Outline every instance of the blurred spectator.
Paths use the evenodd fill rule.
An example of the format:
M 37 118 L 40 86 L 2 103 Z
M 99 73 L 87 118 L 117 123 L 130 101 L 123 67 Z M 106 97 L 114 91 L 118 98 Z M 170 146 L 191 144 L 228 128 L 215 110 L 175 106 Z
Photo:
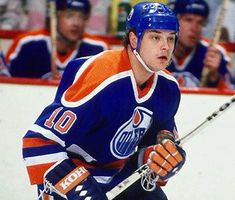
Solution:
M 92 34 L 103 35 L 107 34 L 108 24 L 108 9 L 110 5 L 110 0 L 90 0 L 90 2 L 92 6 L 91 15 L 88 21 L 85 31 Z M 27 29 L 33 29 L 44 28 L 45 26 L 45 17 L 47 13 L 47 0 L 39 0 L 41 1 L 35 0 L 25 0 L 25 11 L 27 14 Z
M 5 58 L 3 53 L 1 49 L 0 50 L 0 76 L 10 76 L 7 65 L 5 61 Z
M 235 10 L 235 0 L 227 0 L 227 2 L 224 15 L 223 23 L 221 33 L 220 42 L 235 43 L 235 26 L 234 22 Z M 221 14 L 222 5 L 223 1 L 219 0 L 215 0 L 211 1 L 208 0 L 208 3 L 211 8 L 215 11 L 210 13 L 209 22 L 205 29 L 204 33 L 209 37 L 212 38 L 213 35 L 216 27 L 216 23 Z M 233 84 L 234 89 L 235 87 L 235 52 L 229 52 L 231 57 L 231 65 L 230 70 L 232 75 L 232 79 L 231 81 Z
M 181 86 L 190 87 L 195 87 L 201 86 L 208 87 L 229 88 L 231 87 L 229 79 L 230 79 L 230 74 L 228 71 L 228 63 L 230 59 L 226 54 L 225 50 L 221 47 L 217 45 L 213 46 L 206 41 L 202 39 L 202 31 L 207 21 L 209 10 L 208 4 L 203 0 L 175 0 L 170 2 L 174 10 L 179 17 L 180 27 L 180 32 L 178 41 L 173 58 L 173 62 L 169 65 L 168 70 L 172 72 L 178 81 Z M 202 76 L 204 75 L 205 66 L 207 70 L 206 76 Z
M 23 8 L 23 2 L 20 0 L 0 0 L 0 29 L 5 29 L 9 30 L 16 29 L 24 29 L 26 25 L 27 21 Z
M 57 35 L 56 42 L 57 52 L 56 63 L 60 76 L 69 61 L 75 58 L 86 56 L 94 55 L 108 48 L 107 47 L 106 43 L 84 36 L 84 30 L 90 15 L 91 7 L 89 0 L 58 0 L 56 4 L 58 12 L 57 13 Z M 13 43 L 7 53 L 7 60 L 9 64 L 11 75 L 15 77 L 47 78 L 51 78 L 51 50 L 52 48 L 49 30 L 40 30 L 31 32 L 17 38 Z

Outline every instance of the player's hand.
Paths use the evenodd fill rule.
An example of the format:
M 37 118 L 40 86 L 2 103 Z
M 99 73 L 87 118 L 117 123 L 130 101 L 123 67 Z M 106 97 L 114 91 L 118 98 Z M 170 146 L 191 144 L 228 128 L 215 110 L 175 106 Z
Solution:
M 164 139 L 161 143 L 148 148 L 145 153 L 145 156 L 148 155 L 148 157 L 147 161 L 148 165 L 154 172 L 160 176 L 161 180 L 166 180 L 175 175 L 182 167 L 185 161 L 185 156 L 186 154 L 184 150 L 172 141 L 168 139 Z
M 205 66 L 209 69 L 211 73 L 213 73 L 217 72 L 221 62 L 222 56 L 219 50 L 213 46 L 209 46 L 207 52 L 203 61 L 204 65 Z
M 59 194 L 63 197 L 69 200 L 83 200 L 87 199 L 92 200 L 107 200 L 107 198 L 103 191 L 101 189 L 96 181 L 85 168 L 80 166 L 78 167 L 71 161 L 68 159 L 66 159 L 46 173 L 45 176 L 45 181 L 48 186 L 48 183 L 51 184 L 53 189 Z

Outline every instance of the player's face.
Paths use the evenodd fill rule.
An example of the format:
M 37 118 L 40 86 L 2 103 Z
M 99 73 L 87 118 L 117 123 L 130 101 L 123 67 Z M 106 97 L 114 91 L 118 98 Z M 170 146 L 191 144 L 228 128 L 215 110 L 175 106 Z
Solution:
M 206 22 L 205 18 L 201 16 L 194 14 L 183 14 L 182 16 L 181 14 L 179 18 L 180 26 L 179 43 L 184 46 L 188 48 L 192 48 L 197 44 L 201 37 L 202 31 L 203 28 Z
M 81 37 L 84 31 L 86 24 L 88 20 L 88 16 L 86 15 L 82 12 L 75 10 L 69 9 L 65 9 L 67 10 L 59 11 L 58 16 L 58 30 L 61 35 L 66 39 L 71 42 L 77 42 Z
M 170 61 L 174 49 L 176 37 L 176 33 L 172 31 L 164 30 L 155 30 L 151 31 L 146 31 L 143 36 L 140 48 L 140 54 L 142 58 L 149 68 L 154 71 L 158 71 L 166 68 Z

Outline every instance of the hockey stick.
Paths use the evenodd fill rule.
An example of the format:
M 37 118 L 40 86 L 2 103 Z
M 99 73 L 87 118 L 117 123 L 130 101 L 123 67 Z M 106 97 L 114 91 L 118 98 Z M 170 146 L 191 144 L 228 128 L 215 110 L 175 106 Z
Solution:
M 233 95 L 229 101 L 220 106 L 218 110 L 215 111 L 210 115 L 201 123 L 191 131 L 176 141 L 177 144 L 182 145 L 187 142 L 190 138 L 199 133 L 199 130 L 201 130 L 207 126 L 208 124 L 214 120 L 219 116 L 224 113 L 224 111 L 228 110 L 229 106 L 230 108 L 232 104 L 235 103 L 235 95 Z M 137 169 L 132 175 L 131 175 L 116 186 L 108 192 L 106 194 L 108 200 L 111 200 L 115 198 L 133 184 L 144 176 L 150 170 L 146 164 Z
M 51 63 L 52 79 L 57 79 L 57 67 L 56 65 L 57 49 L 56 41 L 57 37 L 57 25 L 56 8 L 56 4 L 55 0 L 51 0 L 49 1 L 49 5 L 50 23 L 51 41 Z
M 221 9 L 217 20 L 214 32 L 212 41 L 211 46 L 215 46 L 219 41 L 220 39 L 221 33 L 223 22 L 227 8 L 227 4 L 228 0 L 223 0 Z M 202 75 L 200 83 L 201 86 L 206 86 L 207 79 L 209 72 L 209 70 L 207 66 L 204 66 L 203 68 Z

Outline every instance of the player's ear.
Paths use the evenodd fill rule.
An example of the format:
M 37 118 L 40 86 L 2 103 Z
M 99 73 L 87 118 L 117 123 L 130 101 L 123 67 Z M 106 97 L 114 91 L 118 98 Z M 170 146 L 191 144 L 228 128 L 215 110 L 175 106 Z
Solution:
M 136 49 L 137 47 L 137 41 L 138 39 L 135 33 L 134 32 L 130 32 L 129 34 L 129 38 L 130 44 L 133 49 Z

